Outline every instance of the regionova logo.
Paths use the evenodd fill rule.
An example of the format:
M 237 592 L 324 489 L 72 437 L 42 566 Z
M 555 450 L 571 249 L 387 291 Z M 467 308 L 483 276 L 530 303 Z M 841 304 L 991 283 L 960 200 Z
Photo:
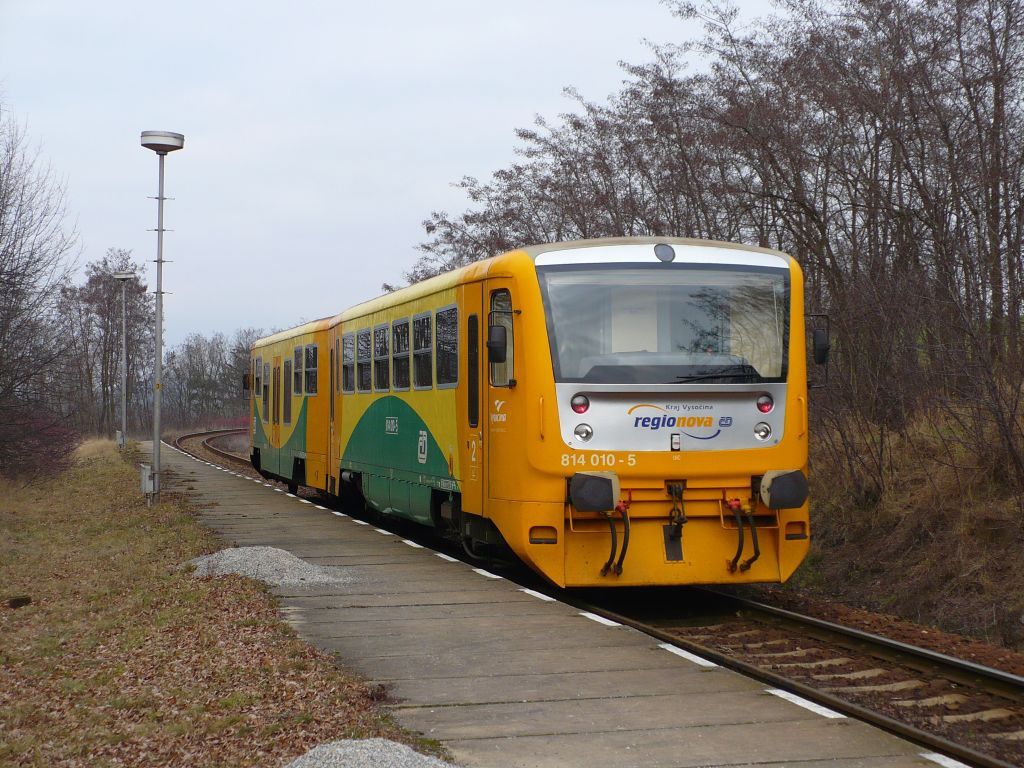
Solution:
M 711 440 L 720 435 L 723 427 L 731 426 L 732 417 L 723 417 L 718 420 L 719 428 L 711 434 L 694 434 L 691 430 L 706 430 L 715 428 L 715 417 L 709 413 L 699 413 L 703 411 L 709 412 L 713 410 L 713 406 L 705 404 L 659 406 L 654 404 L 638 404 L 631 407 L 627 412 L 633 419 L 633 428 L 638 429 L 647 429 L 655 431 L 665 428 L 674 429 L 691 438 L 701 440 Z M 683 409 L 689 412 L 684 414 Z

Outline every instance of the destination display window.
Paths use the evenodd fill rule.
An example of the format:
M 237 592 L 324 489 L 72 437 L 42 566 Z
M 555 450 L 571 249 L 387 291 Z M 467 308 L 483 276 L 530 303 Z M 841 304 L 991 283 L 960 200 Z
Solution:
M 410 328 L 408 319 L 402 319 L 394 323 L 392 327 L 393 385 L 394 390 L 408 390 L 410 386 Z
M 345 334 L 342 339 L 342 391 L 345 393 L 353 393 L 355 390 L 355 338 L 353 334 Z
M 432 355 L 432 337 L 431 318 L 430 314 L 413 317 L 412 327 L 413 339 L 413 381 L 415 389 L 430 389 L 433 384 Z
M 370 392 L 372 388 L 372 379 L 371 360 L 372 344 L 371 331 L 367 329 L 357 332 L 356 352 L 357 385 L 360 392 Z
M 309 395 L 315 395 L 317 392 L 317 385 L 318 347 L 314 344 L 305 346 L 305 392 Z
M 450 388 L 457 385 L 458 377 L 458 313 L 455 306 L 437 311 L 435 315 L 436 363 L 436 375 L 438 388 Z
M 389 391 L 389 369 L 390 365 L 389 354 L 389 330 L 387 325 L 375 327 L 373 335 L 374 379 L 374 390 L 379 391 Z

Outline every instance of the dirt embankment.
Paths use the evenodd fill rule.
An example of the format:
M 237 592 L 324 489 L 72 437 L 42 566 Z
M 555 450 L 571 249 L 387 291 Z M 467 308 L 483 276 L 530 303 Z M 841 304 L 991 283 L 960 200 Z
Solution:
M 852 476 L 824 447 L 824 438 L 812 447 L 812 549 L 808 560 L 782 591 L 885 613 L 1024 652 L 1024 495 L 1012 486 L 997 457 L 981 457 L 957 448 L 949 430 L 938 429 L 929 421 L 890 438 L 881 489 L 865 490 L 865 481 Z

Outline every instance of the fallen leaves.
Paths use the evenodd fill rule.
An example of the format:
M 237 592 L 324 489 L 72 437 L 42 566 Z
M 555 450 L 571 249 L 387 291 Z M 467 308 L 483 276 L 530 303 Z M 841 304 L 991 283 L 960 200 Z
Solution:
M 0 614 L 0 763 L 21 766 L 178 765 L 269 765 L 282 763 L 327 740 L 381 736 L 414 743 L 414 739 L 389 722 L 375 702 L 380 693 L 344 674 L 326 654 L 304 645 L 279 618 L 274 600 L 260 584 L 237 576 L 201 581 L 176 568 L 179 563 L 218 548 L 212 536 L 195 521 L 183 500 L 173 499 L 149 511 L 136 491 L 135 470 L 110 452 L 88 457 L 55 481 L 29 488 L 0 487 Z M 5 598 L 32 594 L 32 603 L 13 610 Z

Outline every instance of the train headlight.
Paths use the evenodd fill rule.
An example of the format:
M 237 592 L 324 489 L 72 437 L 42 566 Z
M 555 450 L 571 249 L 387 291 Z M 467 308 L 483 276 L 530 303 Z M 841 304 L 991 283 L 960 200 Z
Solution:
M 593 435 L 593 430 L 591 426 L 587 424 L 579 424 L 574 428 L 574 433 L 577 438 L 585 442 L 590 440 Z
M 757 440 L 762 441 L 766 441 L 772 436 L 772 429 L 770 425 L 764 422 L 759 422 L 754 428 L 754 435 Z
M 756 405 L 757 409 L 764 414 L 770 413 L 774 407 L 774 401 L 770 394 L 764 394 L 757 398 Z
M 571 407 L 574 412 L 578 414 L 583 414 L 588 411 L 590 404 L 589 398 L 582 394 L 578 394 L 573 396 L 570 402 Z

